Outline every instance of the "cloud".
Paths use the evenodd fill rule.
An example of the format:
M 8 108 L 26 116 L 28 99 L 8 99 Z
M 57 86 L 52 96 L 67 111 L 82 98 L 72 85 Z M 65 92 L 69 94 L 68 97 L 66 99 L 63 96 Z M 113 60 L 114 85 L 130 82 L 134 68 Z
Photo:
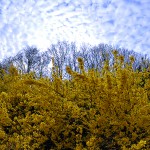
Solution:
M 49 47 L 51 43 L 55 42 L 58 40 L 66 40 L 80 42 L 88 42 L 91 44 L 95 44 L 104 42 L 110 44 L 115 45 L 137 51 L 137 52 L 148 53 L 150 40 L 149 39 L 150 33 L 150 29 L 149 25 L 150 19 L 149 12 L 150 14 L 150 1 L 148 0 L 105 0 L 106 1 L 98 0 L 77 0 L 73 1 L 69 0 L 57 0 L 53 1 L 45 0 L 39 0 L 41 1 L 33 0 L 28 1 L 26 0 L 20 0 L 16 1 L 8 0 L 1 0 L 0 4 L 0 59 L 1 59 L 7 56 L 11 56 L 16 53 L 28 44 L 29 45 L 37 45 L 38 48 L 45 50 Z

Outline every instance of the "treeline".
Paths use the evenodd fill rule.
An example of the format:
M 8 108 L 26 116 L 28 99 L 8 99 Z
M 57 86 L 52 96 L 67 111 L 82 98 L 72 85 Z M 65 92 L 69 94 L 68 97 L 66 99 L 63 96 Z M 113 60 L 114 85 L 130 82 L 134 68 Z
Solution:
M 79 71 L 78 67 L 77 66 L 77 59 L 78 57 L 82 57 L 84 61 L 85 70 L 87 70 L 93 68 L 98 71 L 101 71 L 105 61 L 109 61 L 108 62 L 111 67 L 114 63 L 114 58 L 112 54 L 112 50 L 116 49 L 120 55 L 124 56 L 125 63 L 129 63 L 129 58 L 131 55 L 134 56 L 135 60 L 133 64 L 133 68 L 136 72 L 136 70 L 141 71 L 145 69 L 148 69 L 149 63 L 150 65 L 150 60 L 147 55 L 143 55 L 123 48 L 116 48 L 110 45 L 104 44 L 100 44 L 96 46 L 92 46 L 84 43 L 78 48 L 76 43 L 73 42 L 71 43 L 64 41 L 62 42 L 58 41 L 57 44 L 52 44 L 48 50 L 44 52 L 40 52 L 39 48 L 33 47 L 27 47 L 18 53 L 17 54 L 16 56 L 7 58 L 0 62 L 0 66 L 1 70 L 2 68 L 6 71 L 8 71 L 9 67 L 13 64 L 22 73 L 26 73 L 35 72 L 36 76 L 39 77 L 46 76 L 51 77 L 52 75 L 52 69 L 51 65 L 52 61 L 52 58 L 54 58 L 53 65 L 55 65 L 55 70 L 57 67 L 57 73 L 64 78 L 69 78 L 69 76 L 66 72 L 65 67 L 69 65 L 71 69 L 75 71 Z

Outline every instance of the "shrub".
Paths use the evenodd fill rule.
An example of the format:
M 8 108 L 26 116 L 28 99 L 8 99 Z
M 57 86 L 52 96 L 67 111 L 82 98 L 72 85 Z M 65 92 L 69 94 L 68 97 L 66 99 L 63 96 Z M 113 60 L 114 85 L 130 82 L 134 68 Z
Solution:
M 11 66 L 9 74 L 4 74 L 3 78 L 0 82 L 1 89 L 0 102 L 1 105 L 0 110 L 0 149 L 4 149 L 8 150 L 15 149 L 22 150 L 26 149 L 45 150 L 51 149 L 78 150 L 86 149 L 117 150 L 150 149 L 150 105 L 149 100 L 150 90 L 150 81 L 148 72 L 137 72 L 133 71 L 132 66 L 134 60 L 131 56 L 131 60 L 129 64 L 125 64 L 122 56 L 118 56 L 117 52 L 114 50 L 115 64 L 110 68 L 108 60 L 105 64 L 101 72 L 96 71 L 93 69 L 86 71 L 84 69 L 84 62 L 82 58 L 78 58 L 80 73 L 74 71 L 67 67 L 66 70 L 71 76 L 71 80 L 64 80 L 54 72 L 53 75 L 53 80 L 43 77 L 37 79 L 34 75 L 34 73 L 26 74 L 19 74 L 16 69 Z

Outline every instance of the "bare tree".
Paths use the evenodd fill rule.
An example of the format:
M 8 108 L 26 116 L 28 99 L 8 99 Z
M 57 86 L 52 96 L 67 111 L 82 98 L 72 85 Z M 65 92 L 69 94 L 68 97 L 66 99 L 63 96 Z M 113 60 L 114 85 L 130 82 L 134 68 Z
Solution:
M 46 51 L 41 53 L 40 53 L 39 57 L 39 61 L 38 65 L 35 69 L 35 71 L 37 75 L 37 76 L 41 77 L 49 75 L 48 74 L 48 66 L 51 60 L 51 58 L 48 53 L 48 51 Z
M 3 60 L 1 64 L 1 66 L 5 71 L 7 74 L 9 72 L 9 68 L 13 63 L 13 57 L 9 57 L 4 59 Z
M 55 67 L 57 68 L 57 72 L 59 76 L 63 76 L 63 72 L 65 69 L 65 64 L 67 59 L 67 55 L 69 52 L 69 45 L 66 41 L 62 42 L 58 41 L 58 43 L 56 44 L 52 44 L 50 48 L 48 50 L 49 55 L 52 57 L 54 57 L 54 59 Z
M 115 60 L 113 55 L 112 52 L 114 49 L 118 51 L 118 55 L 120 55 L 124 56 L 124 62 L 126 63 L 130 63 L 130 57 L 131 55 L 135 57 L 135 60 L 133 64 L 133 69 L 141 71 L 145 69 L 148 69 L 150 65 L 150 60 L 147 55 L 144 56 L 140 54 L 133 51 L 129 51 L 126 49 L 115 47 L 110 46 L 112 45 L 104 44 L 100 44 L 96 46 L 92 46 L 84 43 L 78 48 L 76 43 L 74 42 L 69 43 L 65 41 L 61 42 L 59 40 L 56 44 L 52 44 L 50 48 L 46 51 L 40 53 L 38 49 L 35 47 L 27 47 L 18 53 L 15 57 L 11 57 L 4 59 L 1 63 L 1 67 L 7 71 L 12 63 L 23 73 L 29 73 L 30 71 L 34 71 L 38 77 L 47 76 L 51 77 L 52 69 L 48 71 L 48 67 L 51 61 L 52 57 L 54 57 L 54 59 L 55 71 L 59 74 L 57 75 L 63 78 L 70 78 L 70 74 L 69 76 L 66 71 L 66 66 L 70 66 L 71 69 L 78 72 L 80 71 L 78 65 L 77 59 L 78 57 L 82 57 L 84 61 L 84 66 L 85 70 L 91 69 L 92 68 L 98 71 L 101 71 L 103 67 L 105 61 L 109 62 L 109 66 L 113 66 Z
M 13 60 L 13 64 L 16 66 L 19 71 L 21 71 L 21 73 L 26 73 L 25 64 L 23 54 L 23 52 L 19 52 L 16 56 L 14 56 Z
M 26 63 L 27 71 L 28 74 L 31 70 L 33 71 L 38 65 L 40 61 L 39 50 L 35 47 L 29 47 L 28 45 L 28 47 L 24 49 L 25 58 L 24 62 Z

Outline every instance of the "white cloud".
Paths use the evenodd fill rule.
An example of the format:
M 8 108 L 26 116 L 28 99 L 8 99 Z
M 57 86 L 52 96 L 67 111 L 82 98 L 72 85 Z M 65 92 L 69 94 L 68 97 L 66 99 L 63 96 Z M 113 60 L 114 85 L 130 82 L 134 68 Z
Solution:
M 34 0 L 27 1 L 21 0 L 16 1 L 8 0 L 0 0 L 0 23 L 0 60 L 6 56 L 11 55 L 16 53 L 23 48 L 26 44 L 31 45 L 37 45 L 38 48 L 42 49 L 46 49 L 52 42 L 56 42 L 58 40 L 74 40 L 80 43 L 83 42 L 88 42 L 91 44 L 100 43 L 104 42 L 109 44 L 118 45 L 125 48 L 139 52 L 147 53 L 150 45 L 149 44 L 150 29 L 149 25 L 150 19 L 149 13 L 150 13 L 150 0 L 121 0 L 77 0 L 73 1 L 69 0 L 58 0 L 54 1 L 46 0 L 42 0 L 38 1 Z

